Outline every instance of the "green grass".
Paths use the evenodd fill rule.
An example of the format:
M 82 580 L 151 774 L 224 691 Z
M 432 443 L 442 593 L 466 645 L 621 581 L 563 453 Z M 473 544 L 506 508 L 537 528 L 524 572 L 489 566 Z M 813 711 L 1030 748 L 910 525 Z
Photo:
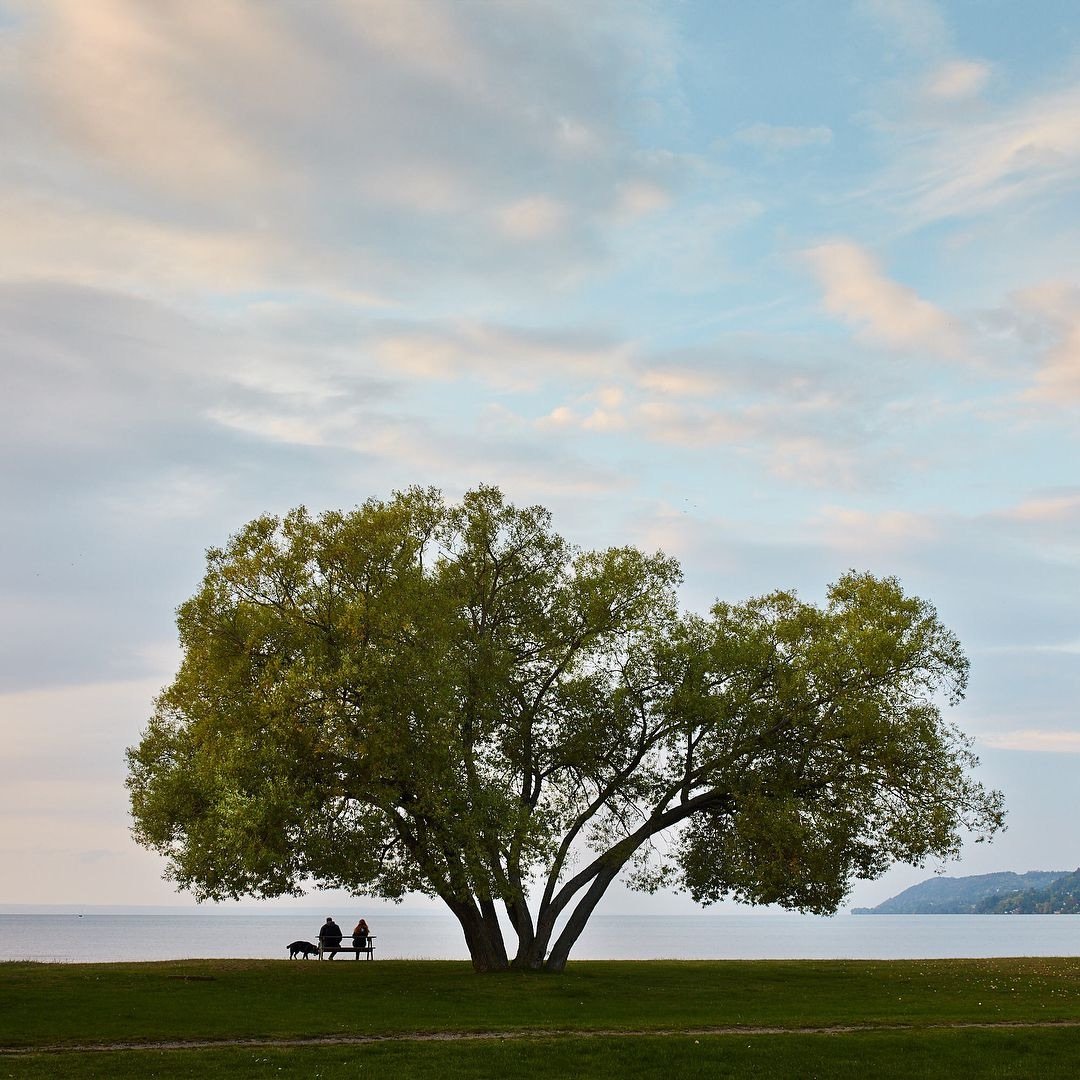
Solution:
M 283 1080 L 335 1080 L 368 1076 L 384 1080 L 467 1080 L 527 1076 L 532 1080 L 618 1077 L 622 1080 L 705 1078 L 751 1080 L 786 1078 L 833 1080 L 939 1080 L 943 1077 L 1024 1080 L 1072 1080 L 1076 1075 L 1080 1033 L 1069 1029 L 1024 1031 L 932 1031 L 917 1033 L 859 1033 L 840 1036 L 774 1035 L 585 1038 L 581 1036 L 479 1043 L 382 1043 L 345 1047 L 148 1050 L 82 1054 L 37 1054 L 16 1058 L 0 1058 L 0 1076 L 47 1080 L 178 1078 L 182 1077 L 219 1078 L 277 1077 Z
M 1080 1028 L 1044 1026 L 1080 1022 L 1080 961 L 1071 957 L 945 961 L 585 962 L 571 964 L 564 975 L 475 975 L 467 964 L 436 962 L 195 961 L 96 965 L 0 964 L 0 1048 L 0 1077 L 278 1076 L 480 1077 L 528 1074 L 532 1077 L 855 1077 L 1072 1077 L 1080 1054 Z M 330 1045 L 281 1046 L 280 1040 L 322 1037 L 377 1040 Z M 221 1042 L 222 1046 L 163 1049 L 149 1045 L 163 1041 Z M 144 1044 L 140 1049 L 62 1050 L 87 1045 Z M 268 1045 L 228 1046 L 235 1039 L 271 1040 Z M 852 1032 L 815 1033 L 812 1028 L 845 1028 Z M 791 1034 L 761 1033 L 756 1028 L 783 1029 Z

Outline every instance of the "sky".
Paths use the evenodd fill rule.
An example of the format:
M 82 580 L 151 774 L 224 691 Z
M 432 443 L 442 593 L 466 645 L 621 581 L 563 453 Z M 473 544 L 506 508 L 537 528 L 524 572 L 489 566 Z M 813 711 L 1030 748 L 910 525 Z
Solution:
M 1004 790 L 1011 827 L 992 845 L 968 845 L 950 875 L 1080 865 L 1080 323 L 1080 20 L 1074 0 L 778 0 L 764 5 L 721 0 L 160 0 L 0 0 L 0 498 L 0 903 L 186 904 L 129 835 L 124 758 L 179 661 L 173 616 L 201 579 L 205 553 L 258 514 L 348 507 L 414 484 L 439 486 L 452 498 L 481 483 L 498 484 L 513 502 L 549 506 L 559 531 L 584 548 L 630 543 L 680 559 L 689 609 L 791 587 L 811 601 L 848 568 L 896 575 L 958 634 L 973 662 L 969 696 L 949 717 L 973 738 L 984 781 Z M 856 886 L 851 903 L 875 903 L 938 869 L 931 865 Z M 677 910 L 689 901 L 645 898 L 642 910 Z

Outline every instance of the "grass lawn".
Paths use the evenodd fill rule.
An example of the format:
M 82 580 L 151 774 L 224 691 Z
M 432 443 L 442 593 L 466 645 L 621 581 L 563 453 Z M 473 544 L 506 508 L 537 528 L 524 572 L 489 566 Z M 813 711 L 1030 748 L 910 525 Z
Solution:
M 1069 957 L 940 961 L 572 962 L 564 975 L 475 975 L 467 963 L 402 961 L 201 961 L 94 965 L 0 963 L 0 1077 L 250 1077 L 482 1077 L 526 1074 L 535 1077 L 895 1077 L 1074 1077 L 1080 1065 L 1080 961 Z M 221 1043 L 194 1047 L 154 1046 L 171 1042 Z M 317 1037 L 352 1041 L 302 1044 Z M 228 1040 L 260 1040 L 256 1045 L 228 1045 Z

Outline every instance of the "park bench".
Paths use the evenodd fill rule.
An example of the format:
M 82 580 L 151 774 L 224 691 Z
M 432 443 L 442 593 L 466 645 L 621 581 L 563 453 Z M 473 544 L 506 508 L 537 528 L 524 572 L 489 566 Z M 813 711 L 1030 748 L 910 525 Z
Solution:
M 374 948 L 374 935 L 368 937 L 366 946 L 361 948 L 353 945 L 350 938 L 343 939 L 342 943 L 334 946 L 327 944 L 320 938 L 319 943 L 319 960 L 324 959 L 324 954 L 328 954 L 331 959 L 337 952 L 354 953 L 354 959 L 359 959 L 361 953 L 365 953 L 368 960 L 372 960 Z

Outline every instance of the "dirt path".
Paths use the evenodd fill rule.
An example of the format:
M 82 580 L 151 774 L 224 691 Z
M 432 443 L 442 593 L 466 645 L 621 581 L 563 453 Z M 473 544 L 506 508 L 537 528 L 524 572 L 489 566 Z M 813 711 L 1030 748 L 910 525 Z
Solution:
M 1042 1022 L 1007 1021 L 997 1022 L 958 1022 L 920 1025 L 894 1024 L 842 1025 L 809 1027 L 729 1026 L 676 1029 L 618 1030 L 533 1029 L 512 1031 L 448 1032 L 411 1033 L 392 1035 L 261 1038 L 239 1038 L 215 1040 L 180 1040 L 42 1045 L 30 1047 L 0 1047 L 0 1058 L 38 1054 L 68 1054 L 142 1050 L 190 1050 L 224 1048 L 290 1048 L 332 1046 L 356 1046 L 385 1043 L 538 1040 L 549 1038 L 690 1037 L 719 1036 L 802 1035 L 830 1036 L 879 1032 L 916 1032 L 950 1030 L 1044 1030 L 1080 1027 L 1080 1019 Z

